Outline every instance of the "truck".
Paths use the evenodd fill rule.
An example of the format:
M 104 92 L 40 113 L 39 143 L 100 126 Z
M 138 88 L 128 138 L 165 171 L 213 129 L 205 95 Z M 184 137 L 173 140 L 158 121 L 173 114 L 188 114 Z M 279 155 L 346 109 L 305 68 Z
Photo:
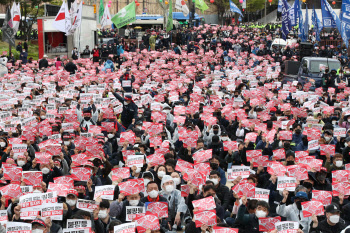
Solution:
M 283 79 L 283 83 L 290 81 L 297 81 L 303 85 L 311 81 L 312 86 L 309 90 L 314 90 L 314 89 L 322 86 L 322 76 L 324 68 L 328 67 L 330 71 L 333 69 L 337 70 L 341 68 L 341 64 L 339 60 L 331 58 L 321 57 L 304 57 L 301 61 L 294 64 L 292 69 L 287 67 L 289 66 L 288 60 L 285 64 L 285 70 L 283 74 L 284 78 Z M 297 70 L 293 67 L 298 67 Z

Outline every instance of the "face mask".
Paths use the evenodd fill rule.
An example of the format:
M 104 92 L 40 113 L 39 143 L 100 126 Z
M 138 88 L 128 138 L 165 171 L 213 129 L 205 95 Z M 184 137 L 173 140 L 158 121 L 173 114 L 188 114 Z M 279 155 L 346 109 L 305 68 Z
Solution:
M 107 210 L 100 210 L 98 214 L 98 217 L 102 219 L 105 219 L 107 216 Z
M 214 163 L 210 163 L 210 165 L 213 170 L 217 170 L 219 166 L 217 165 L 219 164 Z
M 218 185 L 219 182 L 217 178 L 213 178 L 215 179 L 210 179 L 210 181 L 211 181 L 215 184 L 213 185 Z
M 342 167 L 343 165 L 343 161 L 336 161 L 336 165 L 335 163 L 336 167 Z
M 282 147 L 283 145 L 282 141 L 279 141 L 279 147 Z
M 129 103 L 125 101 L 124 100 L 124 105 L 128 105 Z
M 74 199 L 69 199 L 65 201 L 67 202 L 66 203 L 70 206 L 75 206 L 77 201 Z
M 320 181 L 324 181 L 326 178 L 326 174 L 321 174 L 319 175 L 318 176 L 318 180 Z
M 140 173 L 141 169 L 142 168 L 138 167 L 137 168 L 135 171 L 135 173 L 138 173 L 136 174 Z
M 348 118 L 347 121 L 350 122 L 350 118 Z
M 301 201 L 298 201 L 296 202 L 295 203 L 297 207 L 299 211 L 300 210 L 302 209 Z
M 6 143 L 4 142 L 0 142 L 0 146 L 3 147 L 7 146 L 6 145 Z
M 140 130 L 142 130 L 142 126 L 137 126 L 136 128 Z
M 287 166 L 294 165 L 294 161 L 287 161 Z
M 170 193 L 174 190 L 174 186 L 172 185 L 168 185 L 165 187 L 165 191 L 168 193 Z
M 46 119 L 46 117 L 47 116 L 43 115 L 39 118 L 44 119 Z
M 21 167 L 25 165 L 25 161 L 21 160 L 22 161 L 17 161 L 18 166 L 20 166 Z
M 158 191 L 154 190 L 153 190 L 147 194 L 152 198 L 157 198 L 157 197 L 159 193 Z
M 36 229 L 34 230 L 30 231 L 33 233 L 41 233 L 45 232 L 41 229 Z
M 224 141 L 229 141 L 229 138 L 227 137 L 221 137 L 221 140 Z
M 158 174 L 158 177 L 162 178 L 166 173 L 163 171 L 158 171 L 157 176 Z
M 308 182 L 304 182 L 303 185 L 305 187 L 308 189 L 312 189 L 312 184 Z
M 216 136 L 218 134 L 218 130 L 213 130 L 213 132 Z
M 13 157 L 14 160 L 17 160 L 18 156 L 17 154 L 14 154 Z
M 130 200 L 129 203 L 131 206 L 137 206 L 139 202 L 139 200 Z
M 300 134 L 301 132 L 300 128 L 299 130 L 298 128 L 295 132 L 297 133 L 295 134 Z
M 325 137 L 325 140 L 328 141 L 332 138 L 329 137 Z
M 138 114 L 138 118 L 142 118 L 143 115 L 142 114 Z
M 42 173 L 44 174 L 48 174 L 50 171 L 50 169 L 45 167 L 45 168 L 42 169 Z
M 112 139 L 114 136 L 114 134 L 109 134 L 107 135 L 109 139 Z
M 175 185 L 179 185 L 181 181 L 180 178 L 173 178 L 173 179 L 175 183 Z
M 333 215 L 329 217 L 329 221 L 334 224 L 338 223 L 340 219 L 340 216 L 338 215 Z
M 32 191 L 34 192 L 32 193 L 42 193 L 42 191 L 37 189 Z
M 260 210 L 256 210 L 255 214 L 257 218 L 263 218 L 267 216 L 265 215 L 267 215 L 265 211 Z
M 86 121 L 89 121 L 90 119 L 90 117 L 84 117 L 85 122 Z
M 64 145 L 67 146 L 70 144 L 70 141 L 64 141 Z

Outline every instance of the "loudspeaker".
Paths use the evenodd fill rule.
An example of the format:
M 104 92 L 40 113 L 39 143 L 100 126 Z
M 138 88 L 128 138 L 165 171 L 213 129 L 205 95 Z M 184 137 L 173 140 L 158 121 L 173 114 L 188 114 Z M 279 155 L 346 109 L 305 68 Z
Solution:
M 300 49 L 300 56 L 301 58 L 307 56 L 312 56 L 313 50 L 313 44 L 309 42 L 301 42 L 299 47 Z
M 296 61 L 286 61 L 284 62 L 285 68 L 285 74 L 290 75 L 297 75 L 300 65 L 300 62 Z

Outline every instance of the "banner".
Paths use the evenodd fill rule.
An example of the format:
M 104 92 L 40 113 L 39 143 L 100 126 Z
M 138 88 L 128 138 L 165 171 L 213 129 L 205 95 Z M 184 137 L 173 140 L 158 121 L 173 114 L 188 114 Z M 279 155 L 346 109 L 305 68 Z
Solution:
M 312 17 L 312 23 L 314 27 L 314 30 L 316 34 L 316 41 L 320 41 L 321 40 L 320 37 L 320 33 L 323 27 L 323 26 L 317 15 L 316 10 L 315 12 L 315 8 L 313 8 Z
M 281 0 L 282 4 L 282 37 L 285 41 L 286 40 L 288 35 L 291 28 L 289 13 L 290 7 L 288 4 L 287 0 Z
M 330 5 L 327 1 L 328 0 L 321 0 L 322 17 L 323 21 L 323 27 L 337 28 L 340 33 L 341 31 L 341 23 L 339 18 Z
M 243 15 L 241 11 L 232 1 L 233 0 L 228 1 L 230 2 L 230 11 L 236 13 L 237 13 L 241 15 L 243 18 Z
M 202 14 L 205 10 L 209 9 L 209 8 L 205 2 L 203 1 L 205 0 L 195 0 L 195 4 L 196 8 L 200 9 L 202 12 Z
M 118 29 L 135 21 L 136 21 L 136 12 L 135 14 L 136 5 L 134 1 L 133 1 L 118 12 L 112 19 L 112 21 Z
M 172 0 L 169 0 L 169 7 L 167 21 L 166 28 L 166 32 L 168 32 L 172 30 L 173 26 L 173 13 L 172 4 Z

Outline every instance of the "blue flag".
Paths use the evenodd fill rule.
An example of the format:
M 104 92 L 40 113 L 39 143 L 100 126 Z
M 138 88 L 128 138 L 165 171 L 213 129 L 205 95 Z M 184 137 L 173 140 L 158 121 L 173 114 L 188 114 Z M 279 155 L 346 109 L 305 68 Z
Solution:
M 282 12 L 282 0 L 279 0 L 278 3 L 278 7 L 277 12 Z
M 319 41 L 320 41 L 320 33 L 323 27 L 323 26 L 317 15 L 316 10 L 315 12 L 315 8 L 313 8 L 312 17 L 312 25 L 314 26 L 314 30 L 316 35 L 316 40 Z
M 290 14 L 291 26 L 296 26 L 298 23 L 299 14 L 300 8 L 300 4 L 299 0 L 295 0 L 295 1 L 293 5 L 290 9 Z
M 341 36 L 347 48 L 349 44 L 350 28 L 350 0 L 343 0 L 342 4 L 341 13 L 341 31 Z
M 240 14 L 243 18 L 243 15 L 239 8 L 230 0 L 230 8 L 231 12 L 234 12 Z
M 337 28 L 340 33 L 341 31 L 341 23 L 339 18 L 330 5 L 327 1 L 328 0 L 321 0 L 322 17 L 323 21 L 323 27 Z
M 282 4 L 282 37 L 285 41 L 288 35 L 290 30 L 291 30 L 291 26 L 289 13 L 290 7 L 287 1 L 288 0 L 281 0 Z
M 306 10 L 305 19 L 303 27 L 303 34 L 301 40 L 302 38 L 302 42 L 303 42 L 307 41 L 308 37 L 309 28 L 308 17 L 308 9 L 306 4 Z
M 299 32 L 298 37 L 302 39 L 303 35 L 304 35 L 304 26 L 303 28 L 304 24 L 303 21 L 303 17 L 301 9 L 299 9 L 299 26 L 298 24 Z

